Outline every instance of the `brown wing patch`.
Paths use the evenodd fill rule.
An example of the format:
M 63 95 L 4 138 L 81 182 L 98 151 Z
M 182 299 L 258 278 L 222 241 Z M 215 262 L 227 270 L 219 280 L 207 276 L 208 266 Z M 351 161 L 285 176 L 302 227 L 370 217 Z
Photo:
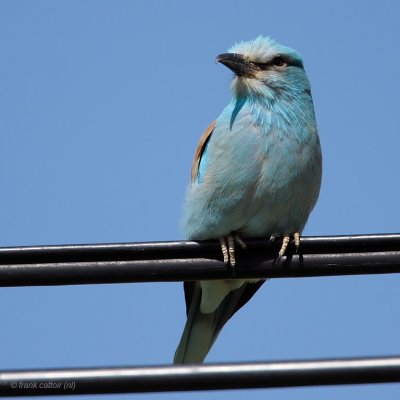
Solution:
M 204 151 L 206 145 L 215 127 L 217 121 L 213 121 L 203 133 L 201 137 L 198 145 L 196 150 L 192 166 L 191 175 L 191 181 L 194 182 L 197 176 L 199 168 L 201 157 Z

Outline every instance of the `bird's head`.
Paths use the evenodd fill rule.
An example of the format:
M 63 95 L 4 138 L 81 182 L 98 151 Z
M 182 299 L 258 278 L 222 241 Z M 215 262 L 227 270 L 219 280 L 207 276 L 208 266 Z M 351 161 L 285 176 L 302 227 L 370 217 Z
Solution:
M 274 40 L 268 37 L 260 36 L 251 41 L 237 43 L 225 53 L 218 56 L 216 62 L 222 63 L 235 73 L 232 85 L 233 90 L 236 95 L 253 95 L 260 96 L 276 100 L 280 96 L 291 96 L 297 93 L 310 90 L 309 82 L 303 67 L 303 62 L 299 54 L 294 50 L 285 46 L 281 45 Z

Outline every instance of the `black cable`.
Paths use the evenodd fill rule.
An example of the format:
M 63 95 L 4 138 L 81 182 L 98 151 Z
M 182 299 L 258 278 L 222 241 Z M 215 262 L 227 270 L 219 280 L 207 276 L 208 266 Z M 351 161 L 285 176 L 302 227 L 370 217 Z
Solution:
M 290 245 L 286 256 L 281 259 L 276 259 L 281 240 L 271 243 L 266 240 L 246 240 L 247 250 L 237 246 L 237 268 L 233 271 L 224 265 L 218 241 L 193 242 L 189 241 L 142 243 L 48 246 L 0 248 L 0 286 L 23 286 L 145 282 L 175 281 L 238 278 L 275 278 L 394 273 L 400 273 L 400 234 L 317 237 L 303 237 L 298 255 L 294 250 L 293 244 Z
M 0 371 L 0 397 L 23 396 L 97 394 L 153 392 L 261 388 L 269 388 L 326 385 L 358 384 L 400 382 L 400 357 L 385 357 L 383 358 L 366 358 L 323 360 L 267 362 L 231 364 L 214 364 L 190 366 L 167 366 L 77 369 L 10 371 Z

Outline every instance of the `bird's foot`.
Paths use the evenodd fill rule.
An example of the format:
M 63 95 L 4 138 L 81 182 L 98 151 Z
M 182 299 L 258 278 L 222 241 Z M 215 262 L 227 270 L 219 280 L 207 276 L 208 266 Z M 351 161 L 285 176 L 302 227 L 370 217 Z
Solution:
M 286 253 L 287 248 L 290 241 L 290 236 L 285 234 L 283 237 L 281 248 L 279 251 L 278 256 L 281 257 Z
M 300 234 L 301 233 L 298 232 L 294 233 L 294 237 L 296 252 L 298 252 L 300 245 Z
M 235 234 L 232 234 L 225 237 L 220 238 L 220 244 L 224 260 L 224 263 L 234 269 L 236 265 L 235 248 L 235 242 L 239 244 L 243 249 L 247 247 L 245 243 L 239 235 Z
M 283 237 L 282 244 L 278 254 L 279 258 L 284 256 L 285 254 L 290 241 L 290 236 L 292 236 L 288 234 L 284 234 Z M 300 233 L 296 231 L 293 235 L 296 252 L 298 251 L 300 244 Z M 277 234 L 272 234 L 270 238 L 271 243 L 272 242 L 276 241 L 275 240 L 279 235 Z

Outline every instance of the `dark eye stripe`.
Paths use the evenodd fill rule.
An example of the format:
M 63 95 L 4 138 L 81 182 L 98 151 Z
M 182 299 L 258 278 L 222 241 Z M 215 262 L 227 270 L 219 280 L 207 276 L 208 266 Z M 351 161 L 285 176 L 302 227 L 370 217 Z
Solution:
M 278 55 L 269 61 L 264 63 L 262 62 L 254 62 L 252 63 L 262 70 L 267 69 L 271 66 L 276 65 L 274 64 L 278 61 L 277 59 L 281 60 L 283 64 L 284 63 L 285 63 L 289 66 L 295 66 L 301 68 L 303 68 L 303 64 L 300 60 L 293 58 L 281 55 Z

